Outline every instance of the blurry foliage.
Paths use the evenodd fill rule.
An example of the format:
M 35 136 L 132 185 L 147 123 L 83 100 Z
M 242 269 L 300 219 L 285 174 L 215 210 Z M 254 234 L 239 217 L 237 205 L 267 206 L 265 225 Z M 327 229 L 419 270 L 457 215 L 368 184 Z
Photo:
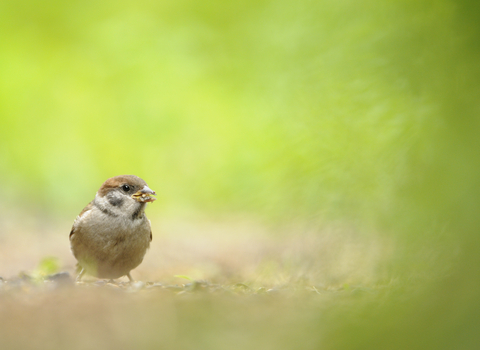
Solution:
M 43 278 L 48 275 L 51 275 L 57 273 L 60 269 L 60 264 L 61 266 L 59 259 L 55 257 L 44 257 L 39 263 L 32 275 L 37 278 Z
M 418 91 L 413 76 L 401 71 L 400 66 L 416 47 L 423 50 L 415 59 L 422 68 L 434 61 L 442 69 L 435 42 L 427 48 L 417 32 L 443 30 L 452 17 L 445 2 L 428 5 L 409 5 L 324 1 L 316 4 L 267 1 L 229 4 L 186 1 L 172 3 L 143 1 L 119 5 L 107 1 L 97 5 L 81 3 L 2 3 L 0 83 L 0 141 L 2 178 L 11 188 L 12 198 L 27 193 L 47 210 L 62 213 L 82 206 L 107 177 L 125 173 L 134 173 L 144 178 L 161 196 L 152 210 L 181 212 L 187 209 L 212 213 L 251 212 L 274 218 L 318 215 L 377 216 L 378 211 L 391 211 L 394 191 L 406 181 L 412 157 L 428 158 L 435 133 L 446 125 L 438 116 L 439 101 L 428 91 Z M 410 16 L 411 9 L 427 12 L 428 22 Z M 439 42 L 445 39 L 439 36 L 432 38 Z

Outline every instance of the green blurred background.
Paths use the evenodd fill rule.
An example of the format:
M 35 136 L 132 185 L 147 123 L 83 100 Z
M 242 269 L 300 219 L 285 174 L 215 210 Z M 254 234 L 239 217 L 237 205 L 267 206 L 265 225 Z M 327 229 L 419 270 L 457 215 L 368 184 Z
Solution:
M 105 179 L 120 174 L 137 174 L 157 191 L 159 200 L 149 208 L 149 217 L 187 219 L 192 216 L 214 221 L 220 217 L 242 215 L 278 228 L 290 222 L 347 222 L 365 236 L 379 235 L 396 241 L 395 255 L 387 262 L 391 276 L 420 292 L 408 304 L 399 306 L 396 295 L 387 300 L 383 309 L 370 313 L 372 304 L 362 302 L 354 316 L 340 310 L 330 337 L 319 342 L 330 348 L 473 348 L 478 340 L 479 239 L 479 116 L 480 46 L 479 3 L 472 1 L 246 1 L 236 2 L 208 1 L 30 1 L 0 2 L 0 169 L 2 217 L 14 212 L 57 220 L 73 219 Z

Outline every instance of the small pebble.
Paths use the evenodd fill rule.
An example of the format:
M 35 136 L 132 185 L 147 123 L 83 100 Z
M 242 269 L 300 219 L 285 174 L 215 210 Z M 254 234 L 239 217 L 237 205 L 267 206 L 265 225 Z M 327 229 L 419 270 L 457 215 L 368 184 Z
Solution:
M 68 272 L 61 272 L 51 275 L 45 277 L 45 280 L 54 281 L 60 283 L 72 283 L 73 281 L 73 280 Z

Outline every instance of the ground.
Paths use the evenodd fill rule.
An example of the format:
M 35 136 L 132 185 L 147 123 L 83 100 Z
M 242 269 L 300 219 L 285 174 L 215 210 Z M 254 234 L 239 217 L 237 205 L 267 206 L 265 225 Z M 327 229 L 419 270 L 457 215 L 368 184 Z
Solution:
M 131 284 L 124 278 L 113 281 L 99 280 L 91 277 L 80 283 L 74 283 L 74 259 L 69 251 L 67 226 L 64 231 L 52 229 L 39 235 L 31 233 L 3 238 L 1 259 L 4 276 L 0 283 L 0 319 L 2 326 L 2 341 L 10 349 L 30 349 L 36 348 L 63 349 L 104 348 L 234 349 L 255 345 L 264 349 L 316 348 L 329 327 L 320 327 L 330 316 L 332 307 L 343 308 L 360 300 L 378 298 L 392 289 L 392 282 L 381 267 L 392 248 L 388 241 L 372 236 L 368 239 L 346 225 L 331 225 L 318 232 L 302 224 L 276 230 L 257 223 L 226 220 L 215 222 L 153 222 L 154 239 L 143 264 L 131 273 L 137 281 Z

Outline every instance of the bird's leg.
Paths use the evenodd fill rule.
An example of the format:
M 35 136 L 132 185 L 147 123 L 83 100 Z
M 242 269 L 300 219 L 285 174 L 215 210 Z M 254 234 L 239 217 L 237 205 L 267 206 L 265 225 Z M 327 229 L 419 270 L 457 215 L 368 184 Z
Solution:
M 85 269 L 83 268 L 82 268 L 76 278 L 76 282 L 80 282 L 81 280 L 81 279 L 85 273 Z
M 127 275 L 127 276 L 129 279 L 130 283 L 131 283 L 135 282 L 133 278 L 131 276 L 129 272 Z

